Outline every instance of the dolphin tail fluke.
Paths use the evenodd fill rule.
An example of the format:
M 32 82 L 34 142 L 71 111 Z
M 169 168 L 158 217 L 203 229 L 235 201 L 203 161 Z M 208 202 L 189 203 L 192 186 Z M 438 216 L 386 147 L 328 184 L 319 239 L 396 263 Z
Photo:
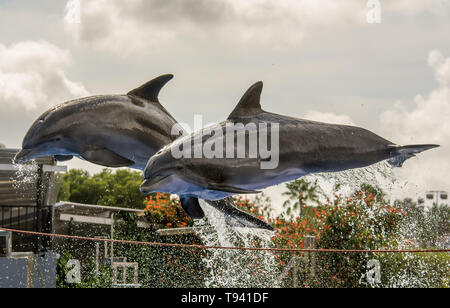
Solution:
M 210 205 L 216 209 L 220 211 L 226 215 L 226 223 L 233 227 L 244 227 L 260 229 L 264 229 L 272 231 L 274 230 L 273 227 L 259 219 L 238 209 L 235 207 L 233 199 L 231 197 L 216 201 L 205 201 Z
M 395 167 L 402 167 L 403 163 L 408 159 L 416 156 L 416 154 L 423 152 L 427 150 L 439 147 L 439 145 L 429 144 L 425 144 L 427 145 L 419 145 L 397 146 L 393 146 L 391 152 L 392 157 L 386 161 L 392 166 Z

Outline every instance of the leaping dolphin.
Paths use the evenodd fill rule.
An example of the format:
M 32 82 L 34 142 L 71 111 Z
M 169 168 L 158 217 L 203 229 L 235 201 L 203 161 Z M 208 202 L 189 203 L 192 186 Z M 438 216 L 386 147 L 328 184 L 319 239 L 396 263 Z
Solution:
M 209 128 L 207 134 L 203 130 L 178 139 L 161 150 L 150 159 L 144 172 L 145 181 L 141 184 L 141 191 L 146 193 L 155 192 L 163 192 L 177 194 L 186 199 L 190 197 L 212 200 L 221 199 L 235 194 L 256 193 L 260 189 L 299 178 L 308 174 L 322 172 L 333 172 L 368 166 L 386 159 L 392 165 L 401 167 L 404 161 L 418 153 L 439 146 L 437 145 L 425 145 L 399 146 L 365 129 L 351 126 L 328 124 L 279 115 L 262 110 L 260 101 L 263 83 L 259 81 L 247 91 L 226 121 Z M 240 157 L 234 156 L 229 158 L 231 144 L 231 154 L 237 154 L 235 147 L 240 136 L 259 136 L 258 143 L 267 143 L 267 139 L 278 140 L 278 144 L 271 144 L 272 150 L 278 148 L 277 152 L 272 151 L 271 157 L 261 153 L 261 149 L 251 158 L 251 148 L 244 143 L 245 155 Z M 192 150 L 205 149 L 208 144 L 214 156 L 198 156 L 190 155 Z M 269 162 L 274 159 L 277 163 L 273 168 L 262 168 L 262 164 Z M 173 153 L 188 153 L 177 158 Z M 275 130 L 266 130 L 273 126 Z
M 172 135 L 172 128 L 178 123 L 160 103 L 158 97 L 160 91 L 165 84 L 172 79 L 173 75 L 168 74 L 156 78 L 124 95 L 106 95 L 94 96 L 75 100 L 64 103 L 47 111 L 35 121 L 27 133 L 23 141 L 23 149 L 14 157 L 17 163 L 25 162 L 42 156 L 53 156 L 56 160 L 63 161 L 70 160 L 75 156 L 95 164 L 110 167 L 128 167 L 140 170 L 144 169 L 149 158 L 165 145 L 175 140 L 180 135 Z M 270 226 L 252 216 L 238 210 L 234 206 L 232 198 L 218 201 L 206 201 L 212 206 L 234 218 L 234 225 L 273 230 Z M 203 218 L 204 213 L 196 199 L 187 199 L 181 198 L 181 203 L 184 209 L 189 216 L 196 219 Z
M 162 87 L 173 78 L 173 75 L 163 75 L 152 80 L 125 95 L 103 95 L 77 99 L 64 103 L 49 110 L 37 119 L 27 133 L 23 141 L 22 150 L 16 155 L 15 159 L 18 163 L 44 156 L 53 156 L 60 161 L 69 160 L 75 156 L 88 161 L 92 163 L 108 167 L 128 167 L 142 170 L 145 166 L 144 161 L 148 160 L 148 155 L 155 152 L 178 137 L 170 134 L 172 128 L 177 122 L 159 102 L 158 95 Z

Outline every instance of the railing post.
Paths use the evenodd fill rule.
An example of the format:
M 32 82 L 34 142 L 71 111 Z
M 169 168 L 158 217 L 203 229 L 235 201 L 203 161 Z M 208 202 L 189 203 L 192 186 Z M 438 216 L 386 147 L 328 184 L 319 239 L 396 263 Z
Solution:
M 34 286 L 34 256 L 31 252 L 28 257 L 27 276 L 27 288 L 33 288 Z
M 114 238 L 114 213 L 111 212 L 111 216 L 110 214 L 111 220 L 111 231 L 110 229 L 111 235 L 111 247 L 110 251 L 111 255 L 111 264 L 115 263 L 114 262 L 114 242 L 112 241 Z
M 12 233 L 8 231 L 4 231 L 0 229 L 0 237 L 4 237 L 6 242 L 6 255 L 7 257 L 11 256 L 12 252 Z
M 99 268 L 100 256 L 99 258 L 100 250 L 100 243 L 98 242 L 95 243 L 96 248 L 95 261 L 95 275 L 98 276 L 99 274 Z
M 42 198 L 43 172 L 43 167 L 40 163 L 38 166 L 37 172 L 36 191 L 36 231 L 38 232 L 42 232 L 42 210 L 43 202 Z M 43 237 L 39 236 L 36 239 L 36 253 L 40 253 L 42 250 L 42 238 Z
M 293 268 L 293 288 L 298 288 L 298 274 L 299 266 L 300 265 L 296 264 L 295 265 Z
M 310 262 L 309 267 L 310 265 L 310 274 L 312 278 L 315 277 L 316 256 L 316 254 L 312 252 L 308 252 L 307 255 L 307 260 L 308 258 Z M 305 239 L 305 248 L 308 249 L 315 249 L 316 247 L 316 238 L 313 236 L 306 236 Z
M 111 264 L 113 272 L 113 283 L 112 285 L 115 289 L 116 287 L 127 288 L 136 288 L 141 287 L 141 284 L 139 284 L 138 274 L 139 270 L 138 271 L 139 266 L 138 263 L 130 263 L 125 261 L 123 262 L 115 262 Z M 128 268 L 134 269 L 133 270 L 133 283 L 128 283 L 127 274 Z M 117 282 L 118 270 L 120 268 L 123 270 L 122 275 L 122 279 L 123 279 L 122 283 Z

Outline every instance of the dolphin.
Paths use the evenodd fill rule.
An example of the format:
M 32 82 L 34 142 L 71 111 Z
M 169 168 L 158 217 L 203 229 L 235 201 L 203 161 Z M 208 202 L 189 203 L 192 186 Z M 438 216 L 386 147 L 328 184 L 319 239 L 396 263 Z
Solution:
M 136 169 L 141 169 L 145 166 L 144 161 L 148 160 L 148 155 L 155 152 L 178 137 L 170 134 L 172 128 L 177 122 L 159 102 L 158 95 L 162 87 L 173 78 L 173 75 L 164 75 L 154 79 L 125 95 L 101 95 L 78 99 L 67 102 L 48 110 L 36 120 L 27 133 L 23 141 L 22 150 L 16 155 L 15 159 L 18 163 L 44 156 L 54 156 L 56 160 L 61 161 L 69 160 L 75 156 L 88 161 L 92 163 L 108 167 L 128 167 Z
M 353 126 L 329 124 L 294 118 L 264 111 L 261 107 L 260 101 L 263 83 L 259 82 L 249 88 L 226 121 L 178 139 L 162 149 L 150 159 L 144 172 L 145 179 L 140 188 L 143 193 L 162 192 L 177 194 L 185 198 L 202 198 L 210 200 L 222 199 L 235 194 L 258 193 L 260 189 L 296 179 L 311 173 L 334 172 L 355 168 L 365 167 L 387 159 L 391 165 L 401 167 L 404 161 L 418 153 L 437 147 L 438 145 L 421 145 L 399 146 L 365 129 Z M 238 156 L 235 146 L 242 136 L 259 136 L 259 153 L 251 152 L 250 143 L 244 140 L 244 155 Z M 204 153 L 199 156 L 192 155 L 192 151 L 206 149 L 207 144 L 210 149 L 214 148 L 214 155 Z M 260 147 L 267 143 L 268 139 L 272 140 L 270 157 Z M 270 168 L 263 165 L 275 162 Z M 179 153 L 185 153 L 179 158 Z
M 159 149 L 173 141 L 185 132 L 181 130 L 179 135 L 172 135 L 172 128 L 178 123 L 161 104 L 158 98 L 160 91 L 166 83 L 172 79 L 173 75 L 167 74 L 156 78 L 131 91 L 124 95 L 105 95 L 95 96 L 73 100 L 62 104 L 47 111 L 36 120 L 27 133 L 23 141 L 22 150 L 15 156 L 15 162 L 20 163 L 46 156 L 52 156 L 59 161 L 66 161 L 76 157 L 107 167 L 127 167 L 143 171 L 150 157 L 154 155 Z M 233 200 L 229 198 L 221 201 L 206 201 L 212 206 L 224 213 L 233 217 L 234 226 L 261 228 L 272 230 L 271 226 L 235 208 Z M 205 217 L 197 199 L 182 199 L 181 203 L 185 211 L 191 218 L 198 219 Z

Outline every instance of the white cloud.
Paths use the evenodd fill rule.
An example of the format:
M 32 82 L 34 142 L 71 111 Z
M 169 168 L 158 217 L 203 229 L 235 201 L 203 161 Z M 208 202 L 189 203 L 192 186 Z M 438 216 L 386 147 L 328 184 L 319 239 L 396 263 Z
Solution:
M 430 54 L 428 60 L 428 64 L 434 69 L 435 73 L 436 79 L 439 83 L 440 84 L 445 87 L 450 87 L 450 58 L 445 59 L 443 55 L 438 51 L 437 50 L 433 50 Z
M 421 0 L 406 0 L 384 1 L 380 0 L 381 3 L 387 10 L 407 15 L 416 15 L 425 12 L 442 15 L 443 13 L 448 15 L 450 7 L 450 0 L 429 0 L 425 1 Z
M 387 137 L 400 144 L 412 144 L 431 143 L 440 144 L 441 148 L 420 154 L 417 159 L 409 160 L 399 172 L 400 176 L 422 190 L 435 188 L 450 190 L 450 179 L 447 174 L 450 168 L 450 58 L 445 58 L 439 51 L 433 51 L 429 53 L 428 62 L 430 66 L 434 71 L 438 85 L 426 98 L 418 94 L 414 99 L 412 104 L 406 104 L 402 102 L 395 103 L 392 110 L 385 112 L 381 115 L 381 125 Z
M 265 43 L 272 42 L 271 47 L 276 48 L 301 41 L 309 25 L 341 23 L 357 20 L 365 21 L 365 5 L 357 1 L 338 2 L 333 0 L 312 1 L 308 0 L 280 0 L 276 1 L 262 0 L 199 0 L 195 1 L 175 0 L 168 1 L 162 0 L 135 0 L 129 1 L 107 0 L 91 0 L 81 2 L 81 23 L 66 22 L 66 28 L 77 42 L 101 49 L 113 51 L 119 54 L 126 55 L 137 50 L 149 53 L 163 48 L 179 39 L 192 38 L 211 39 L 217 41 L 244 43 Z
M 412 102 L 407 103 L 398 101 L 393 104 L 392 109 L 384 112 L 380 116 L 380 131 L 382 136 L 400 145 L 419 144 L 440 144 L 440 148 L 432 150 L 419 154 L 417 158 L 408 160 L 402 168 L 395 168 L 396 184 L 389 184 L 391 188 L 389 193 L 393 198 L 414 197 L 423 197 L 424 192 L 429 189 L 435 189 L 450 190 L 450 179 L 447 174 L 450 168 L 450 57 L 445 57 L 441 52 L 434 50 L 429 53 L 428 64 L 433 71 L 438 85 L 426 96 L 416 95 Z M 310 111 L 305 114 L 304 118 L 316 121 L 339 124 L 356 125 L 348 115 L 316 111 Z M 394 175 L 385 174 L 388 179 Z
M 315 32 L 316 26 L 366 23 L 366 17 L 368 12 L 367 1 L 355 0 L 342 1 L 330 0 L 200 0 L 193 1 L 179 0 L 131 0 L 127 1 L 115 0 L 90 0 L 81 2 L 81 23 L 70 22 L 71 18 L 66 18 L 66 28 L 76 41 L 92 47 L 125 55 L 138 51 L 149 53 L 166 48 L 180 39 L 193 42 L 196 38 L 222 42 L 264 44 L 266 48 L 281 48 L 300 43 L 305 36 Z M 397 0 L 395 1 L 381 1 L 382 13 L 391 12 L 401 15 L 415 15 L 425 12 L 441 13 L 447 9 L 450 0 Z
M 66 76 L 64 70 L 71 62 L 71 58 L 70 53 L 61 49 L 56 46 L 44 41 L 25 41 L 7 46 L 0 44 L 0 104 L 3 106 L 11 106 L 14 108 L 24 108 L 28 111 L 42 111 L 51 106 L 62 102 L 71 98 L 85 96 L 89 94 L 82 84 L 69 80 Z

